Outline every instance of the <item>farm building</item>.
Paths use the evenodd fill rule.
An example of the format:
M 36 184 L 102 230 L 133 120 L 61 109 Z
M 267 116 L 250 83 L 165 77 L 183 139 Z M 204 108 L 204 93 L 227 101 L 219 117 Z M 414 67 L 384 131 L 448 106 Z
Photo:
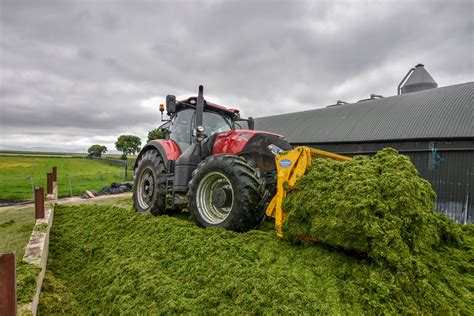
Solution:
M 342 102 L 323 108 L 293 113 L 256 118 L 256 129 L 271 131 L 285 136 L 293 146 L 304 145 L 346 155 L 367 154 L 374 154 L 385 147 L 391 147 L 410 157 L 422 177 L 429 181 L 437 194 L 436 209 L 459 223 L 474 223 L 474 108 L 473 104 L 474 82 L 460 84 L 438 88 L 436 83 L 420 63 L 407 74 L 399 87 L 399 95 L 388 97 L 371 95 L 372 98 L 349 104 Z

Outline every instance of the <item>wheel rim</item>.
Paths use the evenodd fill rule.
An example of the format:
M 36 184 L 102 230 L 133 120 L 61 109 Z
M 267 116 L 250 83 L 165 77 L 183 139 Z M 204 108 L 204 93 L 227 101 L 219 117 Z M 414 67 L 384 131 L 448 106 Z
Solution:
M 202 218 L 207 222 L 211 224 L 218 224 L 224 221 L 229 215 L 232 209 L 234 202 L 234 192 L 230 180 L 223 174 L 219 172 L 211 172 L 204 177 L 200 182 L 197 189 L 197 209 Z M 226 192 L 226 199 L 221 203 L 215 204 L 215 199 L 212 198 L 221 191 Z
M 147 209 L 151 206 L 154 192 L 155 188 L 155 183 L 152 171 L 149 167 L 143 171 L 143 172 L 140 178 L 138 185 L 137 191 L 138 201 L 141 208 Z

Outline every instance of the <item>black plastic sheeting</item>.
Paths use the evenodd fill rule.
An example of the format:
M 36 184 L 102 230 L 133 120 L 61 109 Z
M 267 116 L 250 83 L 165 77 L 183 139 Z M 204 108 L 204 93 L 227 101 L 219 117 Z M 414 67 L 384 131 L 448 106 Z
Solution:
M 95 197 L 97 196 L 114 194 L 118 194 L 127 192 L 131 192 L 133 188 L 133 183 L 131 182 L 124 182 L 120 183 L 112 183 L 110 186 L 104 187 L 99 191 L 91 190 L 90 191 Z M 84 192 L 84 193 L 81 197 L 86 199 L 90 197 Z

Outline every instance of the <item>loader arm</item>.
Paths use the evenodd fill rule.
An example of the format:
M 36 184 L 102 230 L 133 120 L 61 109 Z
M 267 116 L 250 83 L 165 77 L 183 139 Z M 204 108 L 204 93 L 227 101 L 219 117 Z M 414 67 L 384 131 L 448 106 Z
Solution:
M 282 204 L 288 193 L 295 188 L 296 180 L 305 173 L 309 165 L 311 165 L 313 157 L 320 156 L 342 161 L 352 160 L 351 158 L 344 156 L 304 146 L 300 146 L 288 151 L 287 151 L 276 156 L 275 159 L 277 170 L 277 190 L 275 195 L 266 209 L 266 215 L 275 219 L 275 228 L 278 237 L 283 237 L 282 225 L 288 217 L 288 215 L 282 208 Z M 308 238 L 302 237 L 304 239 Z

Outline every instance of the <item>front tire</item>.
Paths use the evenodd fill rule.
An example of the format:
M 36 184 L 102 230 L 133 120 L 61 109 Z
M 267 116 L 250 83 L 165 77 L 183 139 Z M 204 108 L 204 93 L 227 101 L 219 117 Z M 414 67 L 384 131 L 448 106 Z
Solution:
M 161 215 L 166 213 L 166 169 L 163 160 L 160 155 L 156 150 L 149 150 L 143 154 L 139 161 L 135 174 L 133 193 L 134 203 L 134 208 L 139 212 L 149 212 L 154 215 Z
M 198 165 L 189 184 L 188 198 L 189 202 L 189 209 L 192 217 L 200 227 L 219 227 L 241 232 L 255 228 L 260 224 L 264 216 L 264 211 L 260 204 L 263 193 L 263 183 L 254 168 L 250 166 L 244 158 L 232 155 L 218 155 L 209 157 Z

